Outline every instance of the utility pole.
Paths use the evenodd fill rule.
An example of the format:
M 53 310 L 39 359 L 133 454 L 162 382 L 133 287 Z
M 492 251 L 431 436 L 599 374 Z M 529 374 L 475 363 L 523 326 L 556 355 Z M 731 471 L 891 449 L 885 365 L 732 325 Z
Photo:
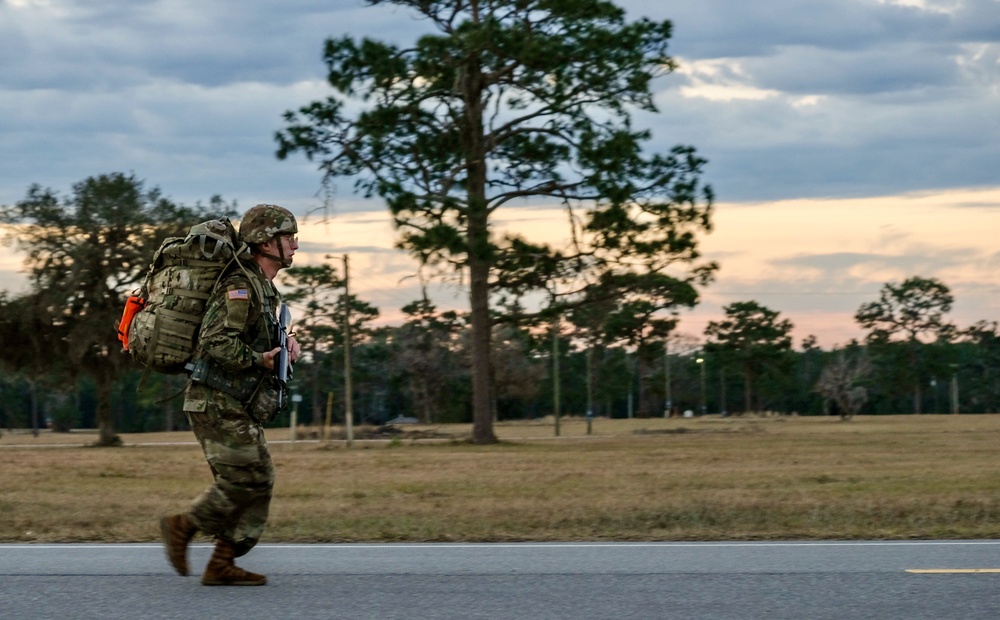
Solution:
M 726 387 L 725 366 L 720 364 L 719 372 L 720 380 L 720 403 L 718 408 L 723 417 L 728 417 Z
M 628 383 L 627 406 L 627 419 L 633 419 L 634 415 L 634 396 L 633 391 L 636 385 L 637 369 L 637 361 L 633 358 L 629 357 L 628 351 L 625 352 L 629 379 Z
M 586 353 L 586 371 L 587 375 L 586 380 L 587 393 L 586 430 L 587 435 L 592 435 L 592 424 L 594 415 L 593 400 L 592 358 L 593 348 L 588 342 L 588 347 Z
M 559 331 L 560 323 L 558 314 L 553 321 L 552 337 L 553 337 L 552 353 L 553 361 L 553 392 L 554 432 L 555 436 L 560 436 L 560 390 L 559 347 Z
M 351 356 L 350 304 L 349 283 L 349 260 L 346 253 L 343 257 L 344 269 L 344 323 L 343 327 L 344 339 L 344 362 L 345 384 L 345 427 L 347 446 L 353 446 L 353 408 L 352 385 Z
M 664 418 L 671 418 L 672 410 L 671 375 L 670 361 L 669 358 L 669 333 L 668 337 L 664 339 L 664 369 L 665 395 Z
M 705 415 L 707 411 L 706 394 L 705 371 L 705 359 L 700 357 L 695 360 L 700 368 L 700 401 L 701 414 Z
M 325 414 L 325 420 L 322 432 L 322 443 L 326 444 L 329 438 L 329 433 L 332 421 L 333 400 L 334 396 L 333 391 L 327 393 L 326 409 Z

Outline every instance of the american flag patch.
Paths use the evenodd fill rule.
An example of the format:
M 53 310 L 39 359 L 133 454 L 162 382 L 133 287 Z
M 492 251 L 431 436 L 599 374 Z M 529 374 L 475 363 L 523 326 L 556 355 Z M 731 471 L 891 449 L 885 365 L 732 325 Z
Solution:
M 241 288 L 239 289 L 228 290 L 228 300 L 248 300 L 249 298 L 248 290 Z

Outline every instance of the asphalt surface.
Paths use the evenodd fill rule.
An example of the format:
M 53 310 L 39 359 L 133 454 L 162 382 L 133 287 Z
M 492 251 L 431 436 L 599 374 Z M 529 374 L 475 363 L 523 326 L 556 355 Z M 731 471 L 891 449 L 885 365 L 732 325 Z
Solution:
M 266 587 L 203 587 L 196 576 L 184 578 L 172 573 L 158 544 L 32 544 L 0 545 L 0 619 L 275 618 L 446 619 L 768 619 L 1000 619 L 1000 541 L 910 541 L 900 542 L 676 543 L 261 545 L 239 561 L 240 566 L 268 575 Z M 209 545 L 195 544 L 190 552 L 193 571 L 200 572 L 210 553 Z

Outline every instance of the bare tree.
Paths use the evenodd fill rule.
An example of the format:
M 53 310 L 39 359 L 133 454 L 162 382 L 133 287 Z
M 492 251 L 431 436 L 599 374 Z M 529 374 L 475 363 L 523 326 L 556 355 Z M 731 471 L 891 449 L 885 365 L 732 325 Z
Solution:
M 862 352 L 850 355 L 842 349 L 836 352 L 832 362 L 824 368 L 814 390 L 826 399 L 835 403 L 837 407 L 842 420 L 850 420 L 858 413 L 868 398 L 867 391 L 862 384 L 871 373 L 871 366 L 868 356 Z

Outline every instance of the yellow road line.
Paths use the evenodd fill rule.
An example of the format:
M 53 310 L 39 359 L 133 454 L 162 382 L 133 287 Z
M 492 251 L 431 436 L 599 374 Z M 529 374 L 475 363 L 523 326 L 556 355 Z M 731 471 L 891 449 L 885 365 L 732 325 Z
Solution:
M 942 574 L 965 573 L 1000 573 L 1000 568 L 973 568 L 971 569 L 908 569 L 905 571 L 909 573 L 928 574 Z

